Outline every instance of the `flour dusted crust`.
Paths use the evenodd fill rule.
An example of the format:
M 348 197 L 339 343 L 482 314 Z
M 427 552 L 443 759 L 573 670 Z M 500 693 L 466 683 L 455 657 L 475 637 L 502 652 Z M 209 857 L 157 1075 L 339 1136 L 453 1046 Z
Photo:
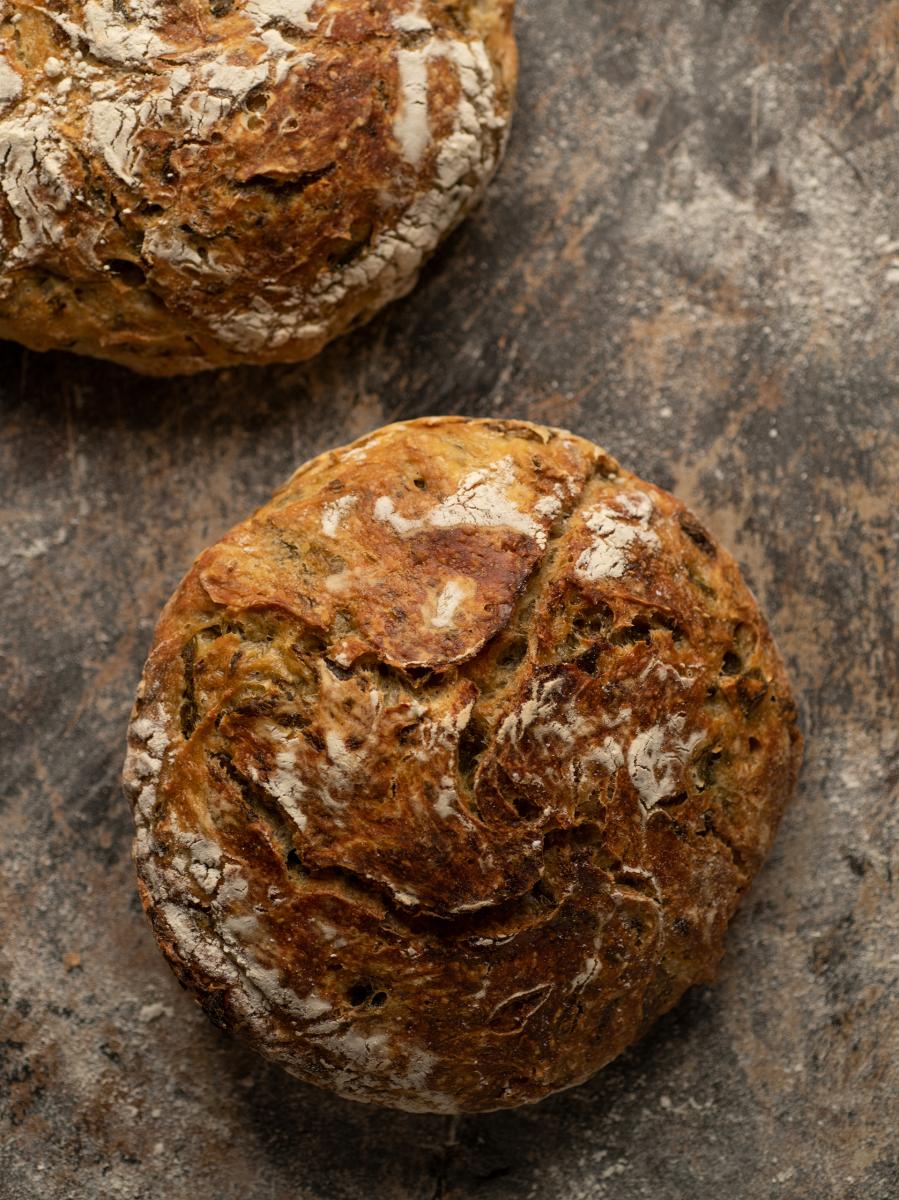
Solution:
M 304 465 L 267 505 L 200 556 L 162 614 L 131 722 L 125 778 L 137 825 L 135 851 L 143 900 L 165 955 L 211 1017 L 301 1078 L 354 1098 L 410 1110 L 455 1112 L 519 1105 L 583 1080 L 632 1042 L 692 984 L 712 977 L 734 909 L 766 854 L 797 774 L 802 749 L 791 692 L 771 636 L 733 561 L 678 500 L 623 470 L 599 448 L 567 433 L 524 423 L 437 418 L 392 426 Z
M 242 362 L 290 361 L 311 357 L 334 337 L 411 288 L 425 259 L 480 198 L 502 152 L 517 71 L 508 0 L 0 0 L 0 334 L 37 349 L 62 348 L 115 360 L 147 373 L 171 374 Z

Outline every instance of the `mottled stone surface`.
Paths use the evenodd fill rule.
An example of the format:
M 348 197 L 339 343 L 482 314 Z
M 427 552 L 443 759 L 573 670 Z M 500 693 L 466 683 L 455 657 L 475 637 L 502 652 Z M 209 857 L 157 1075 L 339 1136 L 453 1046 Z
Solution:
M 523 64 L 520 109 L 507 163 L 484 209 L 453 240 L 409 299 L 311 365 L 156 383 L 99 364 L 2 348 L 0 673 L 2 760 L 0 948 L 0 1194 L 6 1200 L 335 1200 L 745 1198 L 892 1200 L 899 1193 L 897 983 L 899 928 L 893 873 L 897 823 L 896 507 L 899 472 L 899 111 L 899 2 L 881 0 L 525 0 L 519 24 Z M 717 986 L 691 994 L 643 1043 L 587 1085 L 529 1110 L 452 1120 L 373 1111 L 303 1087 L 219 1035 L 172 980 L 138 908 L 129 856 L 131 821 L 117 787 L 126 718 L 155 615 L 195 553 L 263 499 L 300 460 L 388 420 L 441 411 L 518 416 L 567 425 L 604 445 L 629 467 L 684 496 L 740 558 L 769 614 L 803 701 L 808 742 L 804 779 L 771 859 L 736 920 Z

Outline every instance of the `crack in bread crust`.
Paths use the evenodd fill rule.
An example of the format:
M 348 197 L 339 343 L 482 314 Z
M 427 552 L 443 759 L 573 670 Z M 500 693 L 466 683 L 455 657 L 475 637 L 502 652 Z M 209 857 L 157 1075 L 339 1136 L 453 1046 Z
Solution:
M 428 1111 L 478 1110 L 522 1103 L 581 1080 L 612 1058 L 689 986 L 713 973 L 733 910 L 767 850 L 798 770 L 800 740 L 787 681 L 769 633 L 732 560 L 675 499 L 628 474 L 596 447 L 563 432 L 519 423 L 434 418 L 392 426 L 304 465 L 262 510 L 201 555 L 163 613 L 135 706 L 125 778 L 138 829 L 135 850 L 144 901 L 169 961 L 214 1017 L 296 1074 L 355 1098 Z

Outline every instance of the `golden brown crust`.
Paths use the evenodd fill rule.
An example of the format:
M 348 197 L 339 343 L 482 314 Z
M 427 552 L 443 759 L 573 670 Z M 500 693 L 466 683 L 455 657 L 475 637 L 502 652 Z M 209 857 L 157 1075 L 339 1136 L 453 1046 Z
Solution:
M 326 342 L 411 288 L 425 259 L 479 199 L 503 151 L 516 77 L 511 0 L 165 0 L 48 0 L 47 4 L 0 1 L 0 246 L 0 333 L 37 349 L 62 348 L 113 359 L 146 373 L 171 374 L 242 362 L 294 361 L 316 354 Z
M 796 777 L 802 747 L 790 690 L 769 632 L 733 561 L 676 499 L 624 471 L 600 449 L 567 433 L 522 423 L 436 418 L 390 427 L 305 465 L 267 505 L 200 556 L 162 615 L 132 720 L 126 778 L 138 826 L 136 852 L 143 899 L 171 965 L 212 1016 L 299 1076 L 347 1095 L 412 1110 L 479 1110 L 525 1103 L 582 1080 L 621 1051 L 693 983 L 712 978 L 729 918 L 767 851 Z

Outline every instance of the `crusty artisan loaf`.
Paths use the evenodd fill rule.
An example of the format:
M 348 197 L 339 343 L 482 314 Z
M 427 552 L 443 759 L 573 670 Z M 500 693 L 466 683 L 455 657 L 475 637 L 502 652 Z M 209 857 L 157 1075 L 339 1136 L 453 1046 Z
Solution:
M 135 850 L 142 899 L 170 964 L 217 1024 L 239 1032 L 295 1075 L 351 1097 L 412 1110 L 467 1111 L 522 1104 L 584 1079 L 632 1042 L 692 984 L 713 976 L 729 919 L 768 849 L 797 773 L 802 745 L 789 686 L 770 634 L 732 559 L 677 499 L 624 471 L 603 450 L 570 434 L 525 423 L 438 418 L 391 426 L 304 465 L 271 501 L 200 556 L 162 614 L 132 717 L 125 777 L 137 824 Z
M 424 260 L 479 199 L 502 151 L 517 71 L 509 0 L 0 0 L 0 334 L 37 349 L 60 348 L 105 357 L 154 375 L 189 372 L 231 363 L 289 361 L 311 357 L 329 340 L 412 288 Z

